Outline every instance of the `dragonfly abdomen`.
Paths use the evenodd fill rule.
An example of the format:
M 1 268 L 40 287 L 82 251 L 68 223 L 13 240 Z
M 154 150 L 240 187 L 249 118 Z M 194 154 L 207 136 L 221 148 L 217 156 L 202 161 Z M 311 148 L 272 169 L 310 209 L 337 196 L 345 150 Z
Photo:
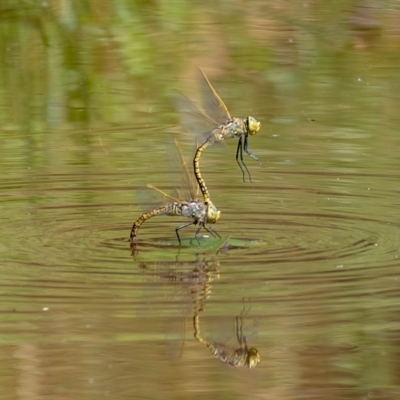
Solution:
M 203 200 L 206 204 L 210 203 L 210 198 L 209 193 L 204 180 L 203 179 L 200 172 L 199 161 L 202 151 L 209 145 L 209 141 L 207 139 L 204 143 L 197 148 L 193 161 L 194 169 L 194 173 L 199 186 L 203 196 Z
M 130 241 L 135 241 L 137 238 L 138 231 L 141 225 L 147 220 L 155 216 L 163 214 L 170 216 L 182 216 L 187 218 L 192 219 L 194 224 L 200 223 L 201 226 L 204 226 L 207 207 L 204 203 L 197 201 L 190 201 L 188 202 L 174 202 L 158 208 L 146 213 L 144 213 L 135 221 L 131 230 L 130 237 Z
M 168 214 L 170 211 L 169 212 L 170 207 L 174 205 L 175 204 L 170 204 L 165 206 L 157 208 L 153 210 L 146 213 L 143 213 L 134 223 L 131 230 L 130 237 L 131 242 L 137 238 L 137 234 L 140 227 L 145 221 L 155 216 L 166 213 L 167 215 L 177 215 L 175 214 Z
M 219 350 L 219 346 L 203 338 L 201 335 L 199 316 L 198 314 L 195 314 L 193 319 L 194 335 L 195 339 L 200 343 L 206 346 L 210 351 L 212 355 L 231 367 L 240 367 L 245 365 L 246 357 L 245 352 L 241 349 L 239 349 L 230 354 L 224 350 L 220 349 Z

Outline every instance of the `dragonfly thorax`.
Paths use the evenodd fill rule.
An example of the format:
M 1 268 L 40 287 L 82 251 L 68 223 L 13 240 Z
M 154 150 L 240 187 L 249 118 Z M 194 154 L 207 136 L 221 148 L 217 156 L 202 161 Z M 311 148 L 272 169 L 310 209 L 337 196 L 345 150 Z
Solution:
M 235 117 L 213 130 L 214 141 L 219 142 L 228 139 L 234 138 L 241 137 L 247 133 L 247 124 L 246 119 L 237 118 Z
M 204 221 L 205 217 L 206 217 L 207 207 L 203 202 L 195 201 L 191 201 L 187 202 L 173 203 L 169 210 L 167 210 L 167 215 L 174 216 L 182 216 L 199 221 Z

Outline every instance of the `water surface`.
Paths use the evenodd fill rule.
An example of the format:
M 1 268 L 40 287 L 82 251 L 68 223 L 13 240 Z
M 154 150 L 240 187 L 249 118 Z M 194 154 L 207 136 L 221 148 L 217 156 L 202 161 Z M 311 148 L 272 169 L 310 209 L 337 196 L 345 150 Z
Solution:
M 198 5 L 192 10 L 179 2 L 137 5 L 130 2 L 67 2 L 22 8 L 12 2 L 3 14 L 1 73 L 0 192 L 1 227 L 0 232 L 1 277 L 0 281 L 1 385 L 4 398 L 117 398 L 171 398 L 397 399 L 399 395 L 399 334 L 400 178 L 398 122 L 398 3 L 355 3 L 340 7 L 318 2 L 271 8 L 260 2 L 228 6 L 224 3 Z M 172 99 L 176 89 L 199 101 L 195 65 L 201 65 L 234 116 L 252 115 L 262 122 L 261 130 L 250 141 L 250 150 L 260 158 L 262 165 L 245 156 L 254 182 L 244 183 L 235 160 L 236 140 L 206 149 L 201 159 L 201 169 L 215 204 L 223 213 L 215 228 L 223 239 L 202 238 L 201 245 L 177 247 L 174 229 L 185 221 L 172 217 L 156 217 L 146 222 L 139 231 L 140 241 L 133 251 L 128 240 L 132 224 L 142 211 L 135 199 L 135 189 L 148 183 L 171 190 L 166 143 L 170 134 L 179 137 L 186 155 L 193 154 L 193 137 L 183 134 Z M 247 344 L 259 351 L 262 360 L 255 369 L 229 367 L 194 337 L 193 316 L 199 316 L 202 338 L 233 350 L 237 345 L 235 322 L 241 317 Z M 190 226 L 181 232 L 186 245 L 196 230 Z

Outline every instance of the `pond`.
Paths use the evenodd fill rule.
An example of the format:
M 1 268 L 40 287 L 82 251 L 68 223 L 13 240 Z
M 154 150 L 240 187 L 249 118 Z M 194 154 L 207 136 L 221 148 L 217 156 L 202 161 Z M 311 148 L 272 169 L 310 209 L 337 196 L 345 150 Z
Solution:
M 0 72 L 1 225 L 0 234 L 0 358 L 3 372 L 0 381 L 4 398 L 33 399 L 146 398 L 315 399 L 399 399 L 400 326 L 400 199 L 399 127 L 400 7 L 396 1 L 372 2 L 357 1 L 328 3 L 322 1 L 270 3 L 262 1 L 190 3 L 178 1 L 75 1 L 19 2 L 10 0 L 1 6 Z M 133 223 L 144 211 L 136 190 L 148 184 L 173 195 L 180 175 L 171 160 L 171 136 L 178 140 L 190 172 L 198 137 L 183 127 L 175 99 L 180 92 L 200 106 L 202 97 L 197 66 L 202 69 L 233 117 L 255 117 L 262 126 L 248 141 L 249 149 L 261 162 L 242 154 L 252 179 L 244 181 L 236 160 L 237 138 L 207 147 L 200 157 L 201 174 L 221 217 L 213 227 L 219 237 L 201 229 L 198 241 L 194 240 L 196 226 L 180 229 L 180 247 L 174 229 L 191 221 L 179 216 L 156 216 L 142 223 L 135 244 L 128 240 Z

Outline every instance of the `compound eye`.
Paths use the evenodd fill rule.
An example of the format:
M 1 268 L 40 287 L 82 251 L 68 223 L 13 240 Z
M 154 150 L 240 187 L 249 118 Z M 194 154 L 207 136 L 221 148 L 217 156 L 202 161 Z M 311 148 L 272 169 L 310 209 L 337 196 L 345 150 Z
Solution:
M 250 116 L 247 118 L 249 134 L 252 135 L 256 134 L 260 129 L 261 125 L 261 123 L 254 118 Z

